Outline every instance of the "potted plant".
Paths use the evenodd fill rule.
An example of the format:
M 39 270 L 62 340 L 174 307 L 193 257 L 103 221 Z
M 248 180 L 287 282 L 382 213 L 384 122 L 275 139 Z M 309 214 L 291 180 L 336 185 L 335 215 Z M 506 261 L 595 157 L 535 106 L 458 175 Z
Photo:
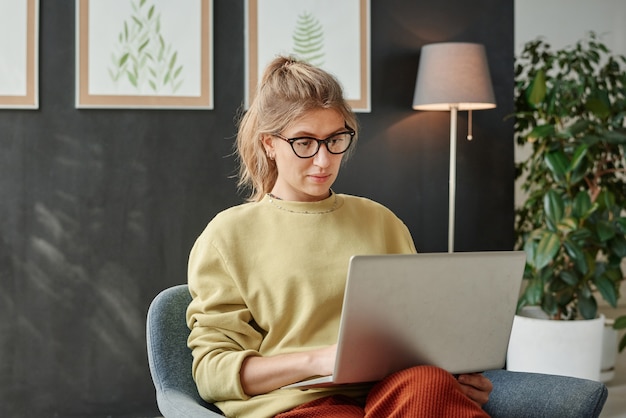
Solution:
M 517 165 L 516 177 L 522 179 L 521 188 L 527 196 L 521 207 L 517 208 L 515 226 L 518 247 L 526 251 L 525 287 L 519 301 L 519 311 L 529 306 L 539 307 L 546 318 L 559 320 L 598 319 L 597 297 L 602 297 L 610 306 L 617 307 L 620 285 L 624 278 L 620 263 L 626 256 L 626 218 L 623 211 L 626 207 L 626 163 L 625 156 L 626 74 L 623 67 L 626 62 L 623 56 L 615 56 L 592 34 L 572 47 L 554 50 L 545 41 L 538 39 L 527 43 L 515 63 L 515 113 L 514 132 L 517 143 L 526 147 L 530 155 Z

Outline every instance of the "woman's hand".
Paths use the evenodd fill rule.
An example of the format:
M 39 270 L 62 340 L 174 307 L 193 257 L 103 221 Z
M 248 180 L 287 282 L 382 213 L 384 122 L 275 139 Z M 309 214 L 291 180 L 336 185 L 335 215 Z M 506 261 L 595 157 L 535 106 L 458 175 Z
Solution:
M 335 344 L 328 347 L 316 350 L 313 351 L 315 359 L 317 363 L 315 367 L 317 371 L 314 375 L 325 376 L 331 375 L 334 371 L 335 361 L 336 357 L 337 345 Z
M 458 379 L 463 393 L 480 406 L 482 407 L 489 400 L 489 396 L 493 388 L 491 381 L 478 372 L 473 374 L 465 374 L 459 375 Z
M 252 396 L 270 392 L 283 386 L 314 376 L 326 376 L 333 373 L 337 348 L 336 345 L 308 351 L 267 357 L 253 356 L 245 359 L 240 370 L 240 377 L 242 388 L 247 395 Z

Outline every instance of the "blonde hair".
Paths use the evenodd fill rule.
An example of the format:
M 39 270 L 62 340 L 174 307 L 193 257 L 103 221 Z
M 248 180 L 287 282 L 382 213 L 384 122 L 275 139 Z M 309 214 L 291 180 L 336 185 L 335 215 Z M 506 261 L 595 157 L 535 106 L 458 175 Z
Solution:
M 250 190 L 249 201 L 258 201 L 274 187 L 278 174 L 276 164 L 266 154 L 261 139 L 264 134 L 279 133 L 309 111 L 322 108 L 335 110 L 343 116 L 346 126 L 356 131 L 352 146 L 348 152 L 353 151 L 358 135 L 356 117 L 344 98 L 342 87 L 334 76 L 319 68 L 291 57 L 280 56 L 274 59 L 266 68 L 260 82 L 255 96 L 247 111 L 240 120 L 236 143 L 239 171 L 238 188 Z

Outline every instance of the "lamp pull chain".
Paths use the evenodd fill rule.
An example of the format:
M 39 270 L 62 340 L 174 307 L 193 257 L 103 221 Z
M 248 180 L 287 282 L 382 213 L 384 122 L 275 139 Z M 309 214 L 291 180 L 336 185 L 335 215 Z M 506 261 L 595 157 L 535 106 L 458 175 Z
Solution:
M 470 141 L 473 139 L 472 130 L 472 109 L 469 109 L 468 112 L 468 131 L 467 140 Z

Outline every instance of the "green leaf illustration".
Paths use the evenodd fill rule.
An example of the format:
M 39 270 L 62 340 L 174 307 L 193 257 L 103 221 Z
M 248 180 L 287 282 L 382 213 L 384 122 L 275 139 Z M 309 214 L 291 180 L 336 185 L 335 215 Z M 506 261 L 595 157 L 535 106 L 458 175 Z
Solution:
M 319 66 L 323 65 L 325 56 L 324 49 L 324 38 L 323 27 L 319 20 L 310 12 L 302 12 L 298 17 L 295 29 L 292 36 L 293 42 L 293 52 L 302 60 L 314 65 Z
M 183 66 L 177 62 L 178 53 L 164 38 L 161 32 L 161 16 L 154 4 L 148 4 L 148 0 L 129 0 L 133 12 L 124 22 L 122 30 L 118 37 L 118 44 L 114 46 L 115 50 L 112 54 L 111 65 L 108 69 L 111 80 L 116 83 L 120 83 L 125 80 L 139 92 L 150 91 L 154 93 L 175 93 L 181 86 L 184 80 Z

